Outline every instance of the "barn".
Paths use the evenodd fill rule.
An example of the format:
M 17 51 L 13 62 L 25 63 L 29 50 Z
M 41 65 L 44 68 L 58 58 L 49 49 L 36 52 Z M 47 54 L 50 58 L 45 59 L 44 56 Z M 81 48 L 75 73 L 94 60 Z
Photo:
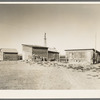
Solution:
M 26 60 L 31 59 L 34 55 L 35 59 L 40 58 L 44 58 L 42 59 L 48 60 L 48 47 L 40 46 L 36 45 L 32 45 L 22 44 L 23 52 L 23 60 Z
M 83 63 L 90 64 L 99 63 L 100 61 L 100 52 L 94 49 L 71 49 L 69 50 L 65 50 L 66 54 L 66 61 L 69 63 Z
M 48 50 L 48 60 L 51 61 L 59 61 L 59 52 L 51 50 Z
M 14 61 L 18 60 L 18 53 L 16 49 L 6 48 L 1 48 L 0 51 L 0 60 L 7 61 Z

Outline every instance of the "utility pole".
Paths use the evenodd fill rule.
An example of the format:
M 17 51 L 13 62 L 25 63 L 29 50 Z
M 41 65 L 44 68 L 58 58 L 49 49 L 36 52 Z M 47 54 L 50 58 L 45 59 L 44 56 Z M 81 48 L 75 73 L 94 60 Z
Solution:
M 95 64 L 96 62 L 96 57 L 97 59 L 96 55 L 96 51 L 97 47 L 96 48 L 97 43 L 96 45 L 97 41 L 97 34 L 95 32 Z
M 46 33 L 44 35 L 44 46 L 46 47 L 47 46 L 47 42 Z

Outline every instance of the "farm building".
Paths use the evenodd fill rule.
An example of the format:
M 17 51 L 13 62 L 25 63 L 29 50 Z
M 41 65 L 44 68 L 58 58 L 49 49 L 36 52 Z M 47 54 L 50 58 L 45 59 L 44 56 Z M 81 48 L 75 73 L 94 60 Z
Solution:
M 85 63 L 90 64 L 99 63 L 100 61 L 100 52 L 94 49 L 71 49 L 69 50 L 65 50 L 66 52 L 66 61 L 69 63 Z
M 60 55 L 60 62 L 66 62 L 66 56 L 64 55 Z
M 27 60 L 33 57 L 34 55 L 35 59 L 40 58 L 42 58 L 46 60 L 48 59 L 48 47 L 40 46 L 34 45 L 30 45 L 22 44 L 23 50 L 23 60 Z
M 49 48 L 48 53 L 48 60 L 51 61 L 59 61 L 59 52 L 58 52 L 55 50 L 50 50 Z
M 1 48 L 0 51 L 0 60 L 7 61 L 14 61 L 18 60 L 18 53 L 16 49 L 5 48 Z

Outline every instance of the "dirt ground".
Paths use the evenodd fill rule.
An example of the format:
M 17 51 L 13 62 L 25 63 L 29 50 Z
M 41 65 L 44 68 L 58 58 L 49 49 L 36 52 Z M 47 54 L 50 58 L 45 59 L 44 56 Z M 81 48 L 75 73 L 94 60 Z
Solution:
M 91 70 L 82 72 L 81 70 L 75 70 L 70 68 L 59 66 L 49 66 L 33 63 L 35 64 L 30 64 L 25 62 L 19 61 L 13 62 L 7 61 L 5 62 L 0 62 L 0 89 L 3 90 L 9 90 L 7 89 L 14 90 L 24 90 L 22 89 L 31 90 L 64 90 L 84 90 L 89 89 L 87 90 L 94 89 L 100 89 L 100 71 L 95 71 Z M 100 64 L 96 65 L 94 66 L 99 66 Z

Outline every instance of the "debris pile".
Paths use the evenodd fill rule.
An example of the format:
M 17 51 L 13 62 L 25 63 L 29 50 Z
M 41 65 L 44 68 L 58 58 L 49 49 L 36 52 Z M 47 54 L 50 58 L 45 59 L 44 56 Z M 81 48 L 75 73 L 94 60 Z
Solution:
M 25 62 L 31 64 L 29 65 L 38 64 L 45 67 L 59 67 L 57 68 L 62 67 L 69 69 L 72 69 L 78 71 L 83 71 L 81 72 L 88 71 L 94 71 L 92 72 L 100 71 L 100 66 L 95 65 L 81 64 L 70 64 L 57 61 L 48 61 L 44 58 L 40 57 L 37 55 L 33 56 L 35 57 L 30 57 L 30 59 L 23 61 Z

